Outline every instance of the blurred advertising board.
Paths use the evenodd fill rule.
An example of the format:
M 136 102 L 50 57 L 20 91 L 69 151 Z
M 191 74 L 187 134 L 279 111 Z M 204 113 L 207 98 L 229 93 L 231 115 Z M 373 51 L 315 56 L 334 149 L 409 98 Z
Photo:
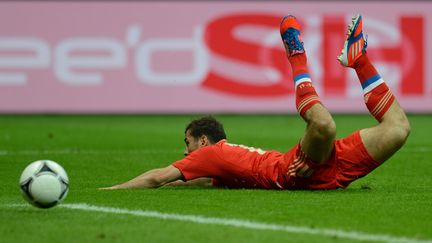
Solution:
M 367 113 L 355 71 L 341 67 L 336 58 L 343 44 L 348 23 L 354 13 L 363 13 L 364 30 L 368 37 L 368 53 L 382 76 L 387 82 L 404 108 L 410 112 L 432 113 L 432 47 L 427 43 L 432 43 L 432 4 L 426 1 L 367 2 L 355 1 L 317 2 L 215 1 L 79 1 L 75 2 L 61 1 L 13 1 L 0 3 L 0 113 L 211 113 L 215 112 L 242 113 L 295 113 L 294 90 L 290 67 L 286 59 L 279 33 L 279 24 L 282 17 L 290 13 L 296 15 L 301 23 L 312 79 L 323 102 L 331 112 Z

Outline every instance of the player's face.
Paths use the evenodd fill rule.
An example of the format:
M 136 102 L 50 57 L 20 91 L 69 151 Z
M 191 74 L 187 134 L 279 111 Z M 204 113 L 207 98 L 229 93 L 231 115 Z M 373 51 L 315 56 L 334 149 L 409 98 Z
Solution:
M 185 135 L 185 139 L 184 139 L 186 146 L 186 150 L 185 148 L 184 155 L 186 156 L 197 149 L 203 146 L 200 146 L 200 143 L 198 138 L 194 138 L 190 133 L 189 130 L 188 130 Z
M 190 153 L 197 149 L 199 144 L 197 140 L 199 139 L 196 139 L 191 135 L 189 131 L 187 131 L 185 135 L 185 137 L 184 141 L 186 145 L 185 152 L 184 150 L 184 155 L 186 156 Z

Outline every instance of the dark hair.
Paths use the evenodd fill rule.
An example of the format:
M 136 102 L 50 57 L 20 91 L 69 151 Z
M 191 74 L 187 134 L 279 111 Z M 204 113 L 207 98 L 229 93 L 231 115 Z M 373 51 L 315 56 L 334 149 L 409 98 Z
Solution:
M 206 116 L 199 119 L 193 120 L 186 126 L 185 133 L 189 130 L 190 134 L 195 138 L 198 138 L 202 136 L 202 135 L 206 135 L 210 142 L 212 143 L 216 143 L 223 139 L 226 139 L 226 135 L 224 131 L 223 125 L 214 118 L 211 116 Z

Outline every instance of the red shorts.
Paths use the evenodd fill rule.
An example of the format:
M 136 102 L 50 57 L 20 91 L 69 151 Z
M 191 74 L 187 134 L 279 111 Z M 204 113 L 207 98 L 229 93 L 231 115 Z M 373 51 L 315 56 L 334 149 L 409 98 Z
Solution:
M 328 161 L 319 164 L 308 158 L 301 149 L 300 145 L 296 146 L 284 155 L 285 162 L 289 163 L 287 172 L 283 172 L 284 181 L 282 182 L 287 189 L 327 189 L 346 188 L 352 182 L 368 174 L 381 164 L 374 160 L 367 151 L 360 136 L 359 130 L 352 134 L 344 138 L 335 141 L 335 147 L 332 155 Z

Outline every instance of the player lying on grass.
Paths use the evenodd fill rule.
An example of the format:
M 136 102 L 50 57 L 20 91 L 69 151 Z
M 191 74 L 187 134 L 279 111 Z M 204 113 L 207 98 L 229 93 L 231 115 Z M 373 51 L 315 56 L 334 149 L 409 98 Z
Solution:
M 164 168 L 151 170 L 127 182 L 103 189 L 152 188 L 168 185 L 211 185 L 230 188 L 295 189 L 329 189 L 346 188 L 351 182 L 368 174 L 392 156 L 405 142 L 410 132 L 410 126 L 406 116 L 393 95 L 370 61 L 366 52 L 367 45 L 362 32 L 362 16 L 354 16 L 348 30 L 347 37 L 341 54 L 338 58 L 341 64 L 355 70 L 362 86 L 366 105 L 370 112 L 379 122 L 377 126 L 359 130 L 344 138 L 336 140 L 336 125 L 328 111 L 321 103 L 312 83 L 307 65 L 307 59 L 301 36 L 300 27 L 294 16 L 286 16 L 282 21 L 280 29 L 287 56 L 292 68 L 295 86 L 297 109 L 307 124 L 305 133 L 298 144 L 286 153 L 280 153 L 276 151 L 264 151 L 260 149 L 228 143 L 222 125 L 210 116 L 190 122 L 185 131 L 186 157 Z

